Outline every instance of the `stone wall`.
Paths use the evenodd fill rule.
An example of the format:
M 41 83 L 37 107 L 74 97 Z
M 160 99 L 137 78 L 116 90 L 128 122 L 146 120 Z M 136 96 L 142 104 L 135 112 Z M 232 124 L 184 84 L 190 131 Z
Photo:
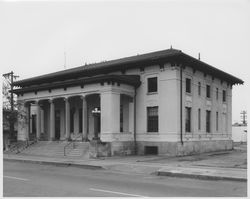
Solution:
M 215 151 L 232 150 L 233 148 L 233 144 L 232 140 L 213 140 L 209 141 L 196 141 L 184 142 L 183 145 L 181 143 L 173 142 L 138 142 L 137 145 L 137 149 L 138 155 L 145 155 L 145 147 L 150 146 L 154 146 L 158 147 L 158 155 L 180 156 L 185 155 L 189 155 Z

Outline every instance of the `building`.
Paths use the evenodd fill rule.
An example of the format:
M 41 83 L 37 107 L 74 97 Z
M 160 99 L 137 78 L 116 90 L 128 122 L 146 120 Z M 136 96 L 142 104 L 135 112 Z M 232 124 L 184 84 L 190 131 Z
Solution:
M 236 84 L 243 84 L 242 80 L 213 67 L 178 50 L 171 49 L 109 61 L 82 66 L 32 78 L 16 81 L 13 86 L 20 87 L 13 91 L 18 95 L 18 100 L 23 105 L 19 107 L 19 111 L 24 112 L 27 117 L 19 118 L 18 135 L 19 140 L 33 139 L 46 140 L 70 140 L 81 139 L 85 142 L 90 142 L 100 155 L 151 154 L 184 155 L 202 152 L 232 149 L 232 128 L 231 124 L 232 106 L 232 86 Z
M 235 124 L 233 125 L 232 126 L 232 138 L 233 142 L 240 143 L 247 143 L 247 124 Z

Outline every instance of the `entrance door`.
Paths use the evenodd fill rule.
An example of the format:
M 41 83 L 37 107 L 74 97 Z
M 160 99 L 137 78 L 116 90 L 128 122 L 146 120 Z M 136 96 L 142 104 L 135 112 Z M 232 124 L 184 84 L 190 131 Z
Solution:
M 31 131 L 29 136 L 29 140 L 35 140 L 36 136 L 36 115 L 32 115 L 30 119 L 31 119 Z
M 60 110 L 56 110 L 55 113 L 55 139 L 58 140 L 60 139 Z

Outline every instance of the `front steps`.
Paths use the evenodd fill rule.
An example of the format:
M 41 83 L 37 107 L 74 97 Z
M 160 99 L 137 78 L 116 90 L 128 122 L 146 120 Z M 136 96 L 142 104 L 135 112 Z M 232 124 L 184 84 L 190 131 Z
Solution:
M 69 142 L 63 141 L 38 141 L 38 142 L 32 145 L 21 152 L 21 154 L 33 155 L 40 156 L 59 157 L 77 157 L 77 158 L 82 157 L 89 157 L 89 143 L 87 142 L 75 142 L 75 147 L 73 147 L 73 143 L 72 141 L 70 145 Z M 65 156 L 64 155 L 64 147 L 66 146 L 67 144 L 67 146 L 65 150 Z

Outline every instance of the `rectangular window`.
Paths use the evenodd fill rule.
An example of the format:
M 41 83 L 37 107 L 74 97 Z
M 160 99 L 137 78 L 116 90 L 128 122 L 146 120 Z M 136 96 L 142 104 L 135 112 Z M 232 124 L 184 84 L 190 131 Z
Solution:
M 185 107 L 185 131 L 187 132 L 191 132 L 191 108 L 189 107 Z
M 200 97 L 201 93 L 201 84 L 202 83 L 198 82 L 198 94 Z
M 148 78 L 148 93 L 157 92 L 157 77 L 152 77 L 154 78 Z
M 207 110 L 206 113 L 206 132 L 209 133 L 210 133 L 210 132 L 211 128 L 210 130 L 211 121 L 210 123 L 211 119 L 211 111 Z
M 147 131 L 150 132 L 158 132 L 158 106 L 154 107 L 147 107 Z
M 124 106 L 120 105 L 120 132 L 123 132 L 123 107 Z
M 218 88 L 216 88 L 216 100 L 218 100 Z
M 198 130 L 202 129 L 201 128 L 201 109 L 199 107 L 198 112 Z
M 226 102 L 226 92 L 227 91 L 223 90 L 223 102 Z
M 206 97 L 209 98 L 210 98 L 210 85 L 206 85 Z
M 191 93 L 191 79 L 187 78 L 186 79 L 186 91 L 187 93 Z
M 216 131 L 218 131 L 218 112 L 216 112 Z

